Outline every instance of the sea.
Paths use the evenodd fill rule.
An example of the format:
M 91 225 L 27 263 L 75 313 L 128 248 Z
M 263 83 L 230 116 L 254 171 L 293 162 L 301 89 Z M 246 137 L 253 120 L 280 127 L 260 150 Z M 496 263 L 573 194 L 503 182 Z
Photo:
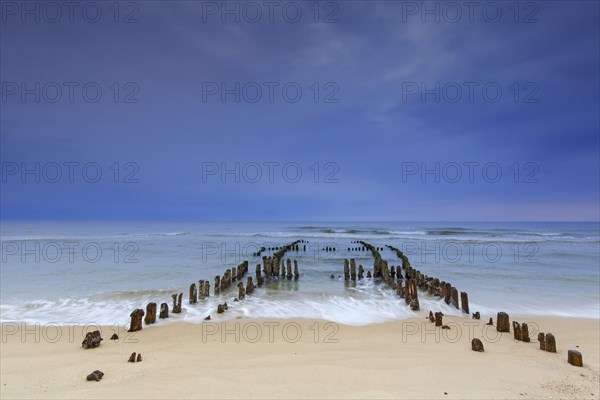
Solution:
M 408 256 L 413 268 L 450 283 L 459 290 L 468 293 L 471 312 L 479 311 L 483 315 L 495 315 L 499 310 L 516 315 L 562 316 L 600 319 L 600 226 L 598 222 L 224 222 L 28 222 L 2 221 L 1 225 L 0 322 L 113 325 L 128 323 L 130 312 L 151 302 L 172 304 L 172 293 L 183 293 L 183 312 L 158 321 L 159 325 L 181 321 L 200 323 L 210 314 L 212 322 L 244 318 L 315 318 L 351 325 L 363 325 L 425 316 L 430 310 L 461 316 L 461 311 L 435 297 L 420 292 L 420 311 L 414 312 L 386 285 L 374 278 L 347 282 L 343 276 L 344 259 L 353 258 L 368 271 L 373 271 L 373 255 L 356 242 L 360 240 L 385 249 L 379 252 L 391 267 L 402 262 L 386 245 L 400 249 Z M 289 250 L 285 256 L 298 261 L 300 279 L 272 278 L 241 301 L 233 301 L 237 295 L 236 281 L 226 293 L 215 296 L 213 290 L 214 277 L 246 260 L 250 266 L 247 276 L 252 276 L 256 285 L 255 269 L 262 256 L 273 254 L 273 249 L 300 239 L 299 250 Z M 189 286 L 202 279 L 211 281 L 211 296 L 194 304 L 188 304 Z M 216 314 L 217 305 L 226 301 L 230 307 L 224 314 Z M 255 254 L 262 246 L 266 249 L 259 257 Z

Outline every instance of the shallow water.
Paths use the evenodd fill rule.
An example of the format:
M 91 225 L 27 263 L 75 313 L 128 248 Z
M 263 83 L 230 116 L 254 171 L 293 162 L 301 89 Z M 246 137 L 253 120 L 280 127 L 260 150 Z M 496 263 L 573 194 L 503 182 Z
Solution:
M 405 318 L 416 315 L 391 290 L 376 281 L 345 282 L 341 277 L 344 258 L 354 258 L 368 270 L 372 270 L 373 260 L 369 251 L 348 251 L 348 247 L 359 247 L 353 241 L 364 240 L 376 246 L 390 245 L 405 251 L 415 269 L 452 283 L 460 291 L 468 292 L 471 312 L 492 313 L 502 310 L 510 313 L 598 318 L 600 313 L 600 236 L 598 223 L 330 223 L 324 222 L 290 223 L 92 222 L 1 222 L 2 250 L 0 321 L 124 324 L 133 309 L 143 307 L 150 301 L 171 303 L 171 293 L 184 292 L 183 312 L 159 323 L 182 320 L 199 323 L 208 314 L 213 314 L 217 303 L 227 300 L 231 308 L 219 319 L 230 319 L 238 317 L 287 318 L 294 317 L 321 318 L 341 323 L 359 325 Z M 300 280 L 275 279 L 241 302 L 231 302 L 237 294 L 235 284 L 225 296 L 212 296 L 213 277 L 245 260 L 250 262 L 249 276 L 254 276 L 255 265 L 261 260 L 252 254 L 261 247 L 280 246 L 299 239 L 307 241 L 305 250 L 288 252 L 286 256 L 299 261 Z M 189 285 L 200 279 L 211 280 L 211 297 L 195 305 L 187 305 Z M 420 299 L 422 315 L 432 309 L 458 315 L 460 311 L 422 293 Z M 391 266 L 401 263 L 395 253 L 386 248 L 381 253 Z M 325 246 L 336 247 L 336 252 L 322 251 Z

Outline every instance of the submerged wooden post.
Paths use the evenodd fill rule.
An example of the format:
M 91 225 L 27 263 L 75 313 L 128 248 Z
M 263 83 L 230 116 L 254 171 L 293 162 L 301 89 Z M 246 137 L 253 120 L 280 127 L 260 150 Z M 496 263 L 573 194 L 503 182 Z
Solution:
M 210 284 L 208 280 L 204 281 L 204 297 L 210 297 Z
M 214 279 L 214 294 L 215 296 L 220 294 L 220 277 L 218 274 Z
M 238 299 L 241 300 L 245 298 L 245 290 L 243 284 L 243 282 L 239 282 L 238 285 Z
M 180 293 L 178 297 L 177 294 L 173 294 L 172 296 L 174 305 L 173 306 L 172 312 L 175 313 L 181 313 L 181 305 L 182 297 L 183 293 Z
M 288 258 L 286 262 L 287 268 L 287 279 L 291 279 L 293 275 L 292 276 L 292 271 L 291 260 Z
M 261 276 L 261 266 L 262 265 L 258 264 L 256 266 L 255 272 L 257 280 L 258 281 Z
M 356 281 L 356 268 L 355 259 L 353 258 L 351 259 L 350 260 L 350 271 L 351 279 L 352 281 Z
M 294 260 L 294 278 L 297 280 L 299 277 L 298 262 L 295 258 Z
M 446 304 L 450 304 L 451 300 L 451 288 L 452 288 L 450 283 L 445 283 L 444 290 L 444 302 L 445 300 Z
M 135 309 L 130 315 L 131 319 L 130 328 L 127 332 L 132 332 L 141 330 L 142 328 L 142 318 L 145 314 L 145 313 L 143 309 Z
M 454 287 L 452 287 L 451 290 L 451 302 L 455 307 L 455 308 L 459 309 L 458 298 L 458 290 Z
M 196 284 L 194 283 L 192 283 L 189 290 L 189 303 L 192 304 L 196 304 L 197 302 L 197 293 Z
M 237 279 L 238 275 L 237 274 L 237 269 L 236 267 L 232 267 L 231 271 L 232 275 L 232 281 L 238 280 Z
M 344 262 L 344 278 L 345 280 L 349 280 L 350 271 L 349 268 L 349 263 L 348 259 L 345 259 Z
M 496 325 L 497 331 L 502 332 L 510 332 L 509 317 L 507 313 L 503 312 L 498 312 L 497 315 L 497 321 Z
M 411 304 L 411 309 L 414 311 L 419 311 L 420 308 L 418 298 L 418 294 L 416 280 L 411 280 L 412 285 Z
M 160 308 L 160 312 L 159 317 L 161 319 L 168 318 L 169 314 L 169 308 L 167 303 L 162 303 Z
M 362 265 L 359 265 L 358 270 L 358 279 L 360 280 L 364 278 L 364 269 Z
M 465 292 L 461 292 L 461 307 L 463 312 L 467 314 L 469 314 L 469 313 L 468 294 Z
M 252 294 L 254 290 L 254 286 L 253 281 L 251 276 L 247 277 L 246 292 L 248 294 Z
M 146 308 L 146 313 L 144 322 L 148 325 L 150 324 L 154 324 L 156 320 L 156 316 L 157 304 L 153 302 L 149 303 Z

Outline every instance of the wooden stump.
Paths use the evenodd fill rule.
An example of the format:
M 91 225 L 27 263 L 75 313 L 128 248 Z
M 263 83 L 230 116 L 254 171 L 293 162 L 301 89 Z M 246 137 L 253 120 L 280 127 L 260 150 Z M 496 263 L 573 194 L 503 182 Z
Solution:
M 468 294 L 466 292 L 462 292 L 460 293 L 461 299 L 461 307 L 463 312 L 467 314 L 469 314 L 469 313 Z
M 155 323 L 156 319 L 157 304 L 153 302 L 147 304 L 146 310 L 145 321 L 144 321 L 147 325 Z
M 215 296 L 220 294 L 220 288 L 221 286 L 220 281 L 220 277 L 218 274 L 214 279 L 214 294 Z
M 547 352 L 556 353 L 556 344 L 554 335 L 551 333 L 547 333 L 545 336 L 545 349 Z
M 103 339 L 99 330 L 96 330 L 92 332 L 87 332 L 85 337 L 83 341 L 82 342 L 82 348 L 85 349 L 89 349 L 98 347 Z M 141 320 L 140 323 L 141 325 Z
M 132 332 L 141 330 L 142 328 L 142 318 L 145 314 L 145 313 L 143 309 L 135 309 L 130 315 L 131 319 L 130 328 L 127 332 Z
M 130 358 L 129 356 L 128 362 L 133 363 L 137 362 L 136 361 L 136 352 L 132 352 L 134 353 L 131 353 Z
M 510 332 L 509 317 L 507 313 L 503 312 L 498 312 L 497 315 L 497 326 L 496 324 L 497 331 L 502 332 Z
M 444 290 L 444 302 L 445 300 L 446 304 L 450 304 L 451 300 L 451 291 L 452 287 L 450 283 L 445 283 Z
M 162 303 L 160 308 L 160 312 L 159 317 L 161 319 L 168 318 L 169 316 L 169 308 L 167 303 Z
M 192 283 L 189 290 L 189 304 L 196 304 L 197 302 L 197 293 L 196 284 L 194 283 Z
M 474 338 L 471 343 L 472 350 L 478 352 L 484 352 L 484 348 L 483 344 L 480 339 Z
M 182 294 L 181 292 L 178 297 L 177 294 L 173 294 L 172 296 L 173 300 L 173 307 L 172 312 L 175 313 L 181 313 L 182 309 L 181 305 L 183 292 Z
M 418 297 L 417 285 L 416 280 L 411 280 L 411 309 L 414 311 L 419 311 L 420 307 Z
M 451 302 L 455 307 L 455 308 L 459 309 L 458 298 L 458 290 L 454 287 L 452 287 L 451 290 Z
M 356 281 L 356 268 L 355 259 L 351 258 L 353 259 L 350 259 L 350 273 L 351 279 L 352 281 Z
M 538 333 L 538 340 L 540 348 L 540 350 L 544 350 L 546 349 L 545 344 L 545 334 L 543 333 Z
M 362 265 L 359 265 L 358 270 L 358 279 L 361 280 L 364 278 L 364 269 Z
M 294 263 L 294 277 L 296 280 L 299 279 L 299 271 L 298 266 L 298 262 L 295 258 Z
M 371 279 L 372 278 L 372 274 L 371 271 L 367 271 L 367 278 Z
M 530 340 L 528 328 L 528 324 L 527 323 L 523 323 L 520 327 L 520 336 L 521 340 L 528 343 Z
M 436 312 L 435 315 L 435 325 L 436 327 L 444 325 L 443 324 L 443 313 L 441 312 Z
M 480 319 L 480 314 L 477 310 L 477 312 L 473 313 L 472 318 L 478 320 Z
M 345 280 L 349 280 L 350 274 L 349 263 L 348 259 L 345 259 L 344 262 L 344 278 Z
M 434 323 L 435 322 L 435 318 L 433 313 L 431 310 L 429 313 L 428 319 L 429 317 L 430 322 Z
M 237 269 L 236 267 L 232 267 L 232 281 L 233 281 L 237 280 L 238 274 Z
M 582 355 L 579 351 L 575 350 L 568 350 L 568 363 L 575 366 L 580 367 L 584 366 L 583 365 L 582 359 Z
M 243 285 L 243 282 L 239 282 L 238 285 L 238 299 L 241 300 L 245 298 L 245 294 L 246 292 Z
M 513 321 L 513 326 L 514 340 L 520 341 L 521 339 L 521 329 L 520 325 L 517 321 Z
M 251 276 L 247 277 L 246 293 L 248 294 L 252 294 L 254 290 L 254 286 L 253 281 Z
M 259 264 L 256 265 L 255 274 L 258 282 L 258 278 L 262 277 L 261 276 L 261 265 Z
M 203 293 L 204 291 L 203 297 L 210 297 L 210 284 L 208 280 L 207 280 L 205 281 L 204 282 L 204 286 Z

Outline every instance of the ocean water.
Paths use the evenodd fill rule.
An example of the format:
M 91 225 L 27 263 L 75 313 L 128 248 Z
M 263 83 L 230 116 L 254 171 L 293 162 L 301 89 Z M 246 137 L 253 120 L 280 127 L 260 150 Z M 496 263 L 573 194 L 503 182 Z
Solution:
M 425 315 L 430 310 L 459 315 L 460 311 L 420 292 L 421 312 L 415 313 L 389 288 L 377 280 L 366 279 L 352 283 L 342 279 L 344 258 L 353 258 L 367 270 L 373 270 L 373 259 L 370 252 L 349 250 L 360 239 L 379 247 L 390 245 L 405 251 L 415 269 L 450 282 L 459 290 L 468 292 L 471 312 L 546 315 L 600 318 L 600 229 L 598 223 L 391 223 L 371 222 L 351 223 L 329 222 L 227 223 L 167 222 L 1 222 L 0 322 L 126 324 L 133 309 L 142 308 L 150 301 L 172 304 L 171 294 L 183 292 L 183 312 L 157 322 L 163 325 L 177 321 L 201 322 L 209 313 L 214 321 L 242 318 L 320 318 L 340 323 L 362 325 Z M 237 295 L 235 284 L 225 294 L 215 297 L 212 290 L 213 277 L 247 259 L 250 264 L 248 276 L 254 276 L 255 265 L 262 260 L 252 254 L 262 246 L 281 246 L 296 240 L 308 241 L 300 251 L 289 251 L 286 256 L 299 261 L 300 280 L 272 279 L 241 302 L 232 302 Z M 200 279 L 211 280 L 211 297 L 194 305 L 187 304 L 189 286 Z M 395 253 L 386 248 L 380 253 L 390 266 L 401 264 Z M 214 308 L 225 300 L 230 306 L 226 313 L 217 315 Z M 326 246 L 335 247 L 336 251 L 323 251 Z

